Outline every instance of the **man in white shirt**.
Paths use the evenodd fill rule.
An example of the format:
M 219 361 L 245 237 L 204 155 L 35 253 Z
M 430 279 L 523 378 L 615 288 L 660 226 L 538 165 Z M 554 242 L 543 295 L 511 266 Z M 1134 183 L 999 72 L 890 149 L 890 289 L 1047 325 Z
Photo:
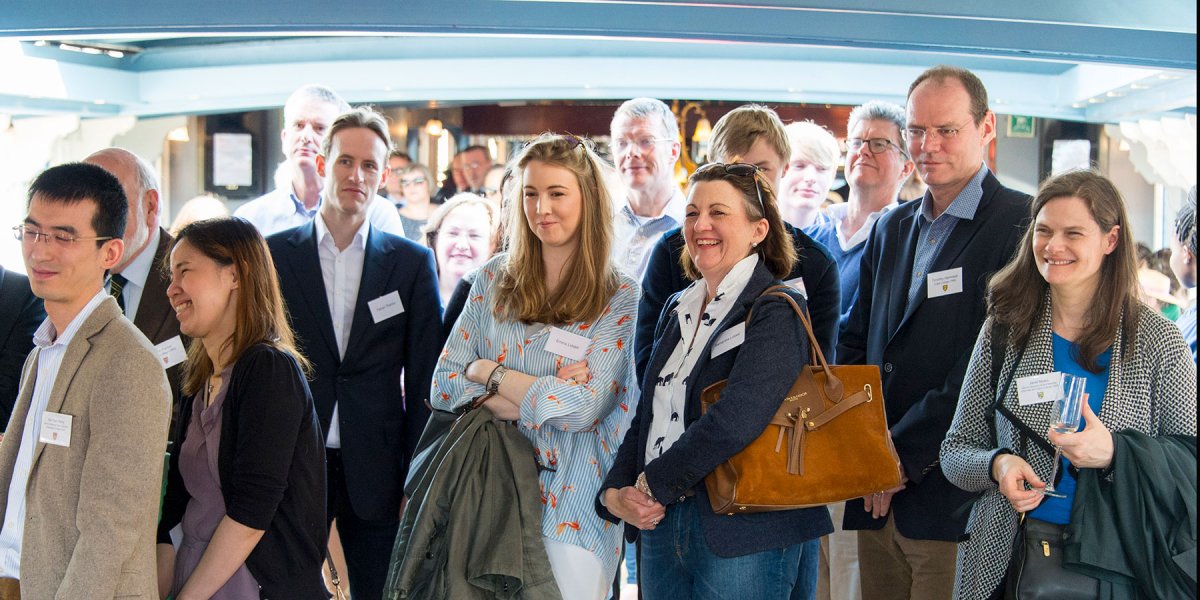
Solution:
M 234 212 L 234 216 L 244 218 L 256 226 L 264 237 L 309 222 L 316 214 L 322 202 L 323 179 L 316 170 L 316 159 L 331 123 L 338 115 L 348 111 L 350 107 L 336 92 L 324 86 L 308 85 L 295 90 L 284 105 L 284 127 L 280 133 L 290 179 L 290 187 L 278 187 L 273 191 L 243 205 Z M 377 228 L 403 236 L 403 227 L 393 203 L 374 194 L 367 206 L 367 217 Z
M 674 178 L 674 171 L 681 152 L 677 122 L 669 107 L 658 99 L 641 97 L 628 100 L 618 108 L 611 123 L 611 143 L 612 157 L 626 190 L 626 198 L 615 211 L 613 255 L 614 263 L 629 275 L 640 281 L 646 269 L 650 250 L 664 233 L 682 225 L 686 201 Z
M 165 444 L 170 416 L 170 394 L 167 379 L 151 344 L 121 313 L 114 299 L 104 291 L 105 274 L 121 261 L 128 206 L 118 179 L 96 165 L 71 163 L 47 169 L 31 184 L 25 221 L 15 229 L 34 293 L 44 301 L 47 318 L 34 335 L 35 347 L 26 362 L 20 391 L 0 451 L 0 596 L 17 591 L 24 598 L 112 598 L 116 596 L 157 597 L 154 548 Z
M 441 311 L 432 252 L 404 238 L 380 230 L 366 218 L 367 204 L 388 174 L 386 161 L 390 144 L 386 119 L 373 109 L 357 108 L 335 118 L 315 164 L 325 183 L 325 201 L 311 222 L 270 236 L 267 241 L 279 276 L 280 286 L 301 350 L 314 366 L 310 386 L 327 448 L 327 517 L 335 521 L 346 559 L 352 597 L 381 598 L 399 522 L 407 466 L 429 413 L 426 405 L 435 362 L 441 349 Z

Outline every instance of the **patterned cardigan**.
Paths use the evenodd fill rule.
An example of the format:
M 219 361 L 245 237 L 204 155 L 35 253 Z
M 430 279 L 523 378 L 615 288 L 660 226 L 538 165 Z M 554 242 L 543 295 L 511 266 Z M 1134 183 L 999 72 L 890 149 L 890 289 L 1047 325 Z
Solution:
M 958 544 L 955 599 L 987 599 L 1006 573 L 1020 516 L 1008 503 L 991 477 L 991 462 L 998 448 L 1007 448 L 1024 457 L 1043 481 L 1049 477 L 1053 459 L 1030 440 L 1020 441 L 1016 427 L 998 413 L 994 416 L 998 443 L 992 440 L 985 414 L 998 392 L 991 383 L 991 352 L 992 318 L 988 318 L 981 330 L 970 361 L 954 419 L 940 450 L 942 468 L 949 481 L 966 491 L 983 493 L 974 506 L 967 527 L 967 537 Z M 1138 332 L 1129 349 L 1119 335 L 1114 343 L 1108 383 L 1099 418 L 1111 431 L 1131 429 L 1153 436 L 1180 434 L 1196 436 L 1196 364 L 1175 325 L 1143 304 L 1138 315 Z M 1015 378 L 1053 372 L 1050 302 L 1048 294 L 1042 316 L 1030 335 L 1021 364 L 1014 365 L 1019 349 L 1010 344 L 1006 349 L 999 382 L 1001 388 L 1015 366 Z M 1015 381 L 1010 387 L 1003 404 L 1033 430 L 1044 436 L 1050 425 L 1051 402 L 1019 406 Z

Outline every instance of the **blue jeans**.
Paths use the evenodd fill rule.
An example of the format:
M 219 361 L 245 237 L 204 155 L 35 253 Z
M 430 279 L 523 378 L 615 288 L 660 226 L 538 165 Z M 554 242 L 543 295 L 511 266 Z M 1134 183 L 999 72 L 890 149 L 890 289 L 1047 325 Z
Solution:
M 655 530 L 641 532 L 640 591 L 644 600 L 788 600 L 796 583 L 797 571 L 803 544 L 731 558 L 717 556 L 708 547 L 701 528 L 699 510 L 706 508 L 697 506 L 696 498 L 688 498 L 683 502 L 669 506 L 665 517 Z
M 815 600 L 816 596 L 820 548 L 820 537 L 802 543 L 802 552 L 799 560 L 798 577 L 789 600 Z

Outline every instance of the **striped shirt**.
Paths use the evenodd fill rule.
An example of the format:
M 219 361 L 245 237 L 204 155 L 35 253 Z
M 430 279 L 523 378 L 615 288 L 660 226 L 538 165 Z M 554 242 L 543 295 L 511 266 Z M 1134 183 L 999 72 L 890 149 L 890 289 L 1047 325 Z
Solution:
M 587 384 L 569 383 L 554 376 L 569 360 L 545 350 L 551 327 L 496 320 L 493 313 L 495 279 L 508 257 L 501 253 L 482 267 L 475 279 L 466 303 L 435 369 L 431 400 L 434 407 L 445 411 L 458 408 L 484 392 L 484 386 L 466 380 L 466 369 L 475 359 L 486 358 L 537 379 L 521 403 L 518 427 L 535 447 L 543 505 L 542 536 L 592 551 L 610 573 L 616 571 L 622 547 L 622 528 L 598 517 L 593 504 L 636 408 L 638 394 L 631 349 L 640 290 L 635 280 L 620 273 L 619 288 L 597 321 L 571 323 L 558 328 L 592 339 L 585 356 L 591 378 Z

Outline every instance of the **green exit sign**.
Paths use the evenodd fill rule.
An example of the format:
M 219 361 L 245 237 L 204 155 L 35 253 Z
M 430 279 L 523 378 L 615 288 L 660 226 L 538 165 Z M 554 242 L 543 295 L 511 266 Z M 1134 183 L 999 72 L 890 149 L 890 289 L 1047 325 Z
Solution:
M 1031 116 L 1014 115 L 1010 115 L 1008 122 L 1007 133 L 1008 137 L 1025 138 L 1033 138 L 1037 119 Z

